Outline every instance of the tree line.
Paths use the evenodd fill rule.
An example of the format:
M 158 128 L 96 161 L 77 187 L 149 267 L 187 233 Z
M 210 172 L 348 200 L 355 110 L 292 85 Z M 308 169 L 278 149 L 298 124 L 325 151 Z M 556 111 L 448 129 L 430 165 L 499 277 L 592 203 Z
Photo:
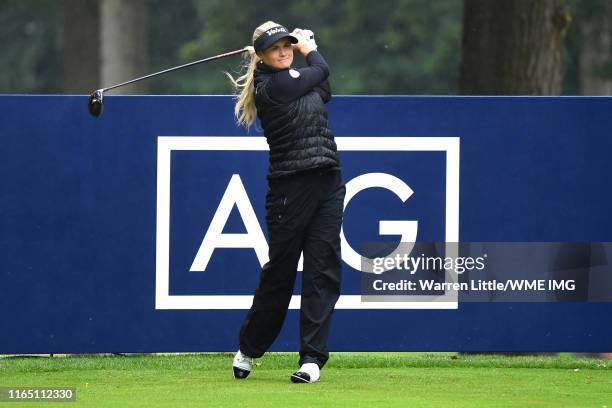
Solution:
M 42 0 L 3 0 L 0 4 L 0 34 L 5 41 L 0 50 L 0 93 L 87 93 L 94 89 L 175 65 L 239 48 L 249 43 L 254 27 L 268 19 L 293 27 L 311 28 L 315 33 L 321 51 L 331 65 L 334 92 L 338 94 L 517 94 L 538 95 L 581 94 L 610 94 L 612 90 L 612 2 L 604 0 L 383 0 L 376 2 L 361 0 L 306 0 L 290 2 L 269 0 L 264 3 L 241 0 L 129 0 L 64 0 L 53 2 Z M 233 91 L 221 71 L 237 72 L 241 61 L 236 58 L 199 66 L 141 83 L 120 92 L 172 94 L 227 94 Z

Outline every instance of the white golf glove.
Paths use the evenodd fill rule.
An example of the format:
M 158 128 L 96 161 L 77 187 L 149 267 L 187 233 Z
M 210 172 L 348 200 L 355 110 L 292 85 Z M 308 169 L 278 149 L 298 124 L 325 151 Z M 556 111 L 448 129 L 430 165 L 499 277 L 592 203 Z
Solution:
M 292 35 L 294 35 L 299 41 L 304 43 L 308 45 L 310 49 L 311 48 L 316 50 L 318 47 L 316 43 L 314 37 L 314 33 L 310 30 L 297 28 L 293 30 Z

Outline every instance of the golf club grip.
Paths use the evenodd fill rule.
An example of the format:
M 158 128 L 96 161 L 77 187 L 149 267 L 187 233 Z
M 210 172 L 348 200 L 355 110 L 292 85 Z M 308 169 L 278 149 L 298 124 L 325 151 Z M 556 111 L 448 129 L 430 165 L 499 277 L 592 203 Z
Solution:
M 214 56 L 199 60 L 188 63 L 175 67 L 170 68 L 154 73 L 150 74 L 134 79 L 127 81 L 108 87 L 102 89 L 102 92 L 108 91 L 119 87 L 134 83 L 139 81 L 170 72 L 202 63 L 231 56 L 242 53 L 247 51 L 247 47 Z

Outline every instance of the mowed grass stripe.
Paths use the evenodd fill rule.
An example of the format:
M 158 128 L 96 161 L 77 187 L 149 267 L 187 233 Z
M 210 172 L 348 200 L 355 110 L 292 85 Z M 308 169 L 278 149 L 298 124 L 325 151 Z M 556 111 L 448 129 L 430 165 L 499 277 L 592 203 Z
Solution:
M 338 353 L 332 353 L 326 368 L 371 368 L 440 367 L 525 368 L 591 369 L 600 370 L 612 370 L 612 361 L 587 358 L 576 358 L 568 353 L 552 355 L 523 355 L 511 356 L 500 354 L 417 353 L 400 352 L 396 353 Z M 218 369 L 227 368 L 230 364 L 234 353 L 195 353 L 193 354 L 158 354 L 119 356 L 101 356 L 89 355 L 81 357 L 69 356 L 41 357 L 37 358 L 16 356 L 12 357 L 0 357 L 0 373 L 23 372 L 46 372 L 88 369 L 115 369 L 119 370 L 146 369 L 184 370 L 189 369 Z M 298 353 L 268 353 L 262 358 L 256 360 L 256 365 L 272 369 L 279 368 L 297 367 Z
M 441 406 L 464 407 L 482 406 L 491 407 L 525 406 L 533 407 L 612 406 L 612 372 L 609 361 L 577 358 L 568 354 L 543 356 L 458 355 L 454 353 L 333 353 L 329 364 L 322 372 L 322 382 L 315 384 L 291 384 L 289 374 L 296 368 L 297 353 L 270 353 L 260 360 L 251 376 L 245 381 L 233 380 L 230 369 L 232 355 L 227 353 L 207 354 L 97 357 L 11 358 L 0 359 L 0 386 L 73 386 L 77 388 L 77 403 L 52 404 L 56 406 L 82 407 L 287 407 L 291 406 L 310 407 L 437 407 Z

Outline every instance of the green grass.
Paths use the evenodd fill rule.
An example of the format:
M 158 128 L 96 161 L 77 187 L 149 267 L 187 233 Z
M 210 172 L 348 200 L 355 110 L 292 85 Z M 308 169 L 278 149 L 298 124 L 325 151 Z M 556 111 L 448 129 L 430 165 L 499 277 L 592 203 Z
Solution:
M 612 361 L 578 358 L 565 354 L 549 356 L 458 355 L 454 353 L 333 353 L 328 364 L 322 372 L 322 381 L 315 384 L 292 384 L 288 377 L 296 367 L 297 353 L 271 353 L 258 360 L 251 376 L 243 381 L 233 380 L 230 369 L 232 354 L 212 354 L 122 356 L 104 357 L 92 356 L 80 357 L 27 358 L 23 357 L 0 358 L 0 386 L 38 387 L 59 386 L 77 387 L 77 403 L 22 403 L 11 406 L 120 407 L 583 407 L 612 408 Z

